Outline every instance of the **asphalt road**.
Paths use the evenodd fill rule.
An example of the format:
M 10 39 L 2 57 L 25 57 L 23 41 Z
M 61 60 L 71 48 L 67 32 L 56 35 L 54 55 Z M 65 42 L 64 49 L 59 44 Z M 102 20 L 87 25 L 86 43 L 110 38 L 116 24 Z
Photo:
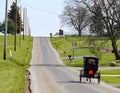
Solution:
M 35 37 L 37 38 L 34 38 L 33 45 L 32 56 L 29 70 L 31 74 L 30 76 L 31 80 L 31 87 L 32 93 L 120 93 L 120 90 L 116 88 L 113 88 L 113 87 L 106 84 L 102 82 L 99 85 L 96 80 L 92 80 L 92 83 L 86 82 L 84 79 L 82 83 L 79 83 L 79 73 L 76 69 L 68 67 L 67 67 L 64 65 L 56 51 L 53 49 L 50 43 L 48 38 L 42 38 L 44 37 L 39 38 Z

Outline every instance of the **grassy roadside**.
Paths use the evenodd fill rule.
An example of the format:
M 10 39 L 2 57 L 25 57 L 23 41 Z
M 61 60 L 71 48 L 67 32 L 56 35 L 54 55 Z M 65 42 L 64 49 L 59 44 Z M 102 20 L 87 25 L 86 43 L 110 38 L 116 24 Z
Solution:
M 32 37 L 30 37 L 26 36 L 24 41 L 23 39 L 21 42 L 21 47 L 19 44 L 19 36 L 17 36 L 17 47 L 16 51 L 13 50 L 14 46 L 13 47 L 14 43 L 14 36 L 8 36 L 7 39 L 7 60 L 3 60 L 3 45 L 4 37 L 2 36 L 0 36 L 0 52 L 1 50 L 0 55 L 0 93 L 23 93 L 26 85 L 25 80 L 25 71 L 29 66 L 30 59 L 31 57 L 32 41 Z M 12 52 L 12 59 L 11 61 L 10 54 L 10 49 Z
M 51 40 L 51 42 L 53 46 L 58 52 L 63 59 L 66 64 L 66 65 L 73 66 L 82 66 L 83 62 L 83 59 L 71 60 L 73 61 L 69 62 L 68 57 L 68 55 L 73 55 L 72 42 L 72 41 L 76 41 L 76 50 L 74 50 L 74 55 L 75 57 L 82 56 L 95 56 L 94 54 L 90 52 L 90 46 L 89 46 L 87 41 L 87 37 L 80 37 L 82 38 L 77 37 L 75 38 L 69 37 L 66 39 L 67 38 L 54 37 L 49 39 Z M 117 62 L 117 65 L 120 66 L 120 60 L 117 61 L 115 60 L 114 54 L 111 52 L 102 52 L 101 54 L 101 58 L 99 64 L 101 66 L 109 66 L 110 62 L 116 61 L 116 62 Z M 111 42 L 109 41 L 105 43 L 105 47 L 103 44 L 104 47 L 102 48 L 106 47 L 110 46 L 108 47 L 111 48 Z M 105 42 L 102 40 L 103 41 L 99 40 L 97 41 L 96 39 L 96 41 L 100 43 L 101 42 Z M 118 45 L 120 42 L 120 40 L 118 40 Z
M 120 76 L 102 76 L 102 78 L 101 79 L 107 83 L 114 85 L 116 87 L 120 88 Z M 102 75 L 120 75 L 120 70 L 103 70 L 101 71 Z
M 88 45 L 86 44 L 89 43 L 85 41 L 87 41 L 87 39 L 83 37 L 79 38 L 78 37 L 76 38 L 70 37 L 66 38 L 54 37 L 49 39 L 51 40 L 51 42 L 53 46 L 58 52 L 63 60 L 67 66 L 80 67 L 84 66 L 83 65 L 83 60 L 82 58 L 74 60 L 71 61 L 71 63 L 68 59 L 68 55 L 73 55 L 72 45 L 72 41 L 76 41 L 76 45 L 77 44 L 76 46 L 78 48 L 74 51 L 74 55 L 77 56 L 86 56 L 86 55 L 90 56 L 94 56 L 95 55 L 91 53 Z M 109 52 L 102 52 L 102 56 L 100 61 L 99 64 L 101 66 L 109 66 L 110 64 L 110 62 L 116 61 L 113 53 Z M 108 83 L 117 84 L 117 88 L 118 86 L 120 89 L 120 82 L 117 81 L 120 81 L 120 77 L 102 77 L 102 80 Z M 110 71 L 102 71 L 102 74 L 111 74 L 120 75 L 120 70 L 110 70 L 112 71 L 108 70 Z M 107 47 L 111 48 L 111 44 L 109 40 L 106 44 L 105 42 L 105 45 L 108 45 L 103 47 Z M 120 66 L 120 62 L 118 59 L 117 64 L 117 66 Z M 120 41 L 119 39 L 117 43 L 118 43 L 119 45 Z M 99 40 L 99 42 L 104 42 L 100 40 Z

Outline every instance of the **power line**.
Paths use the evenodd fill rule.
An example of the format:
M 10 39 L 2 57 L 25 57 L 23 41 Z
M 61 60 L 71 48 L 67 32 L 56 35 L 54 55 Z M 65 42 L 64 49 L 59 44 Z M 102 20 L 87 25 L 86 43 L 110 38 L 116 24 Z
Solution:
M 23 6 L 27 6 L 28 7 L 36 10 L 42 12 L 44 12 L 52 14 L 57 14 L 58 16 L 59 13 L 47 10 L 41 9 L 35 7 L 24 3 L 20 1 L 20 2 Z

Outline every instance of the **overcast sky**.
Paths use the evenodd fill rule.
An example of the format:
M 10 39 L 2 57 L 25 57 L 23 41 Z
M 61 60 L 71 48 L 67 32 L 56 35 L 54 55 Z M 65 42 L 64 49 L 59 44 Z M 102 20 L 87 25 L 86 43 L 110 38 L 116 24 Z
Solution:
M 22 5 L 22 7 L 26 7 L 27 8 L 27 12 L 28 14 L 29 20 L 31 31 L 32 36 L 49 36 L 50 33 L 53 33 L 54 34 L 59 31 L 60 27 L 61 28 L 60 24 L 60 20 L 58 16 L 61 14 L 64 8 L 65 2 L 64 4 L 64 0 L 18 0 L 18 4 L 19 6 Z M 3 8 L 5 8 L 5 4 L 6 0 L 0 0 L 0 21 L 3 21 L 5 18 L 5 12 L 4 14 L 5 9 Z M 9 4 L 9 8 L 10 6 L 14 0 L 8 0 Z M 62 29 L 64 29 L 63 27 Z

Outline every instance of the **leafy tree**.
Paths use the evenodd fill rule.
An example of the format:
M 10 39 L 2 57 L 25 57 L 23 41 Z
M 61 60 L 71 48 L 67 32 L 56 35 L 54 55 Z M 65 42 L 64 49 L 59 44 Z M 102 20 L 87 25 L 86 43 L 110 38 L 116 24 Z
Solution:
M 4 33 L 4 30 L 5 26 L 1 21 L 0 24 L 0 32 L 3 33 Z
M 6 33 L 10 34 L 14 34 L 15 24 L 15 14 L 16 16 L 15 12 L 16 12 L 15 5 L 14 1 L 11 6 L 11 8 L 8 13 L 8 32 Z M 21 33 L 20 32 L 19 30 L 20 28 L 20 20 L 19 7 L 17 7 L 17 34 Z M 5 23 L 3 20 L 3 24 L 1 21 L 0 28 L 0 32 L 4 33 L 5 29 Z M 22 21 L 21 24 L 22 26 Z M 23 29 L 22 27 L 21 29 Z
M 14 34 L 14 30 L 15 26 L 13 20 L 9 19 L 8 22 L 8 26 L 9 24 L 8 28 L 8 32 L 6 33 L 10 34 Z
M 14 24 L 11 30 L 15 27 L 15 25 L 14 27 L 15 23 L 16 9 L 16 3 L 14 1 L 11 6 L 11 10 L 9 10 L 8 15 L 9 20 L 10 18 L 10 22 L 13 21 L 12 24 L 14 21 Z M 21 32 L 19 31 L 20 27 L 20 18 L 19 7 L 17 7 L 17 33 Z M 11 32 L 12 34 L 14 33 L 12 32 Z M 9 28 L 11 28 L 10 26 Z M 22 24 L 22 23 L 21 22 L 21 24 Z M 12 26 L 12 25 L 11 24 L 11 26 Z M 14 31 L 14 30 L 13 29 L 13 31 Z
M 7 34 L 14 34 L 14 28 L 15 26 L 13 20 L 9 19 L 8 22 L 8 27 Z M 0 27 L 0 32 L 4 33 L 5 29 L 5 20 Z

